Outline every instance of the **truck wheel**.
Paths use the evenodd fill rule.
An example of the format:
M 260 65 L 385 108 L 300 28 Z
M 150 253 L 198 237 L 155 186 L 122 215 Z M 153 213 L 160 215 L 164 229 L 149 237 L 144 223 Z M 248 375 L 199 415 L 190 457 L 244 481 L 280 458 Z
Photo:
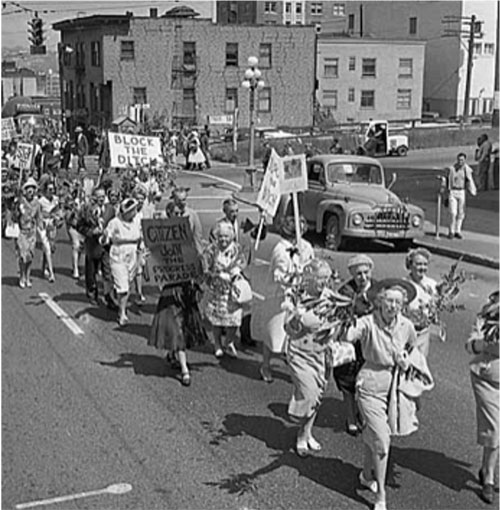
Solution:
M 325 229 L 325 242 L 326 248 L 331 250 L 336 251 L 340 250 L 343 240 L 341 233 L 340 222 L 338 215 L 330 215 L 328 218 Z
M 399 146 L 397 150 L 397 155 L 401 157 L 403 157 L 407 156 L 408 148 L 409 147 L 403 146 Z

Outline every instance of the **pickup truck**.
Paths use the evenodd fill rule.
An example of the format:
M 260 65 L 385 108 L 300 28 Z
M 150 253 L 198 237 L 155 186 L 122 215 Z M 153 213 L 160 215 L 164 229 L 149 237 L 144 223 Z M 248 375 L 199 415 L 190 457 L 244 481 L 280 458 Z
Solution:
M 299 202 L 301 213 L 305 218 L 310 229 L 323 235 L 327 248 L 339 251 L 347 238 L 380 239 L 387 240 L 403 245 L 409 245 L 414 238 L 423 236 L 424 213 L 421 208 L 403 201 L 386 186 L 383 166 L 375 159 L 363 156 L 325 154 L 313 156 L 307 160 L 308 187 L 306 191 L 299 193 Z M 291 195 L 282 195 L 278 209 L 273 221 L 273 226 L 277 227 L 284 215 L 293 214 Z

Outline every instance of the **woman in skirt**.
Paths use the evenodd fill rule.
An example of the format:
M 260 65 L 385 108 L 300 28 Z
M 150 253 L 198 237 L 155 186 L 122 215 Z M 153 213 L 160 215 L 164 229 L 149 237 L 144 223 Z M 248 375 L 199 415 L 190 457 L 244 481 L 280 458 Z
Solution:
M 193 282 L 187 282 L 179 284 L 165 285 L 162 289 L 152 324 L 148 344 L 158 349 L 167 350 L 166 360 L 174 367 L 181 369 L 181 383 L 185 386 L 191 385 L 191 379 L 186 352 L 187 348 L 195 344 L 203 344 L 206 340 L 206 334 L 203 328 L 197 300 L 198 292 Z M 166 209 L 167 218 L 182 216 L 182 211 L 172 202 L 168 202 Z
M 467 351 L 475 356 L 470 363 L 471 381 L 476 403 L 477 435 L 477 442 L 483 449 L 482 462 L 478 477 L 480 483 L 482 487 L 481 496 L 488 503 L 493 503 L 494 497 L 494 476 L 499 456 L 499 418 L 500 414 L 499 403 L 499 374 L 500 370 L 499 359 L 499 331 L 498 327 L 499 315 L 499 291 L 490 294 L 489 300 L 478 315 L 472 334 L 466 344 Z
M 35 195 L 37 188 L 37 183 L 33 178 L 29 178 L 22 187 L 22 195 L 14 207 L 13 216 L 13 221 L 19 223 L 19 235 L 16 241 L 16 249 L 18 257 L 20 274 L 19 285 L 21 288 L 32 287 L 31 274 L 31 267 L 35 251 L 37 231 L 42 225 L 42 219 L 40 205 L 38 200 Z

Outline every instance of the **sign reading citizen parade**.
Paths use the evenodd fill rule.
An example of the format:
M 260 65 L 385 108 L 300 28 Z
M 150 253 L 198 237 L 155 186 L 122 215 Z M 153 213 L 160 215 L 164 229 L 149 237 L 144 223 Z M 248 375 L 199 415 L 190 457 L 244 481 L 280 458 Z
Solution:
M 275 215 L 279 204 L 281 193 L 281 188 L 280 184 L 283 174 L 283 169 L 282 160 L 273 148 L 269 160 L 257 198 L 256 204 L 259 205 L 266 214 L 272 217 Z
M 2 119 L 2 140 L 11 140 L 16 134 L 16 129 L 14 121 L 12 117 Z
M 201 267 L 188 218 L 181 217 L 166 219 L 148 219 L 142 220 L 142 225 L 145 243 L 151 253 L 148 263 L 150 272 L 159 288 L 169 284 L 182 283 L 198 277 L 201 273 Z
M 283 179 L 281 183 L 281 193 L 287 193 L 298 192 L 307 190 L 308 184 L 306 159 L 304 154 L 299 154 L 301 155 L 288 156 L 281 158 L 283 167 Z
M 129 166 L 142 166 L 149 165 L 154 160 L 158 161 L 161 156 L 161 148 L 160 139 L 156 137 L 141 136 L 132 134 L 116 133 L 111 132 L 108 134 L 111 160 L 111 166 L 116 167 L 125 168 Z
M 17 159 L 20 170 L 29 170 L 31 167 L 33 156 L 34 148 L 32 144 L 22 143 L 18 143 L 17 145 L 15 158 Z

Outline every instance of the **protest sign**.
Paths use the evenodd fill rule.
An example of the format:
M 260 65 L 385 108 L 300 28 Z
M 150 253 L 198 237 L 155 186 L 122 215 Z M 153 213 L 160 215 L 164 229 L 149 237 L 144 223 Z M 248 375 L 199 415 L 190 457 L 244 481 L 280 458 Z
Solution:
M 281 182 L 281 193 L 287 193 L 298 192 L 307 190 L 308 183 L 307 176 L 307 168 L 305 154 L 298 155 L 288 156 L 282 158 L 283 174 L 283 178 Z
M 111 162 L 110 166 L 115 167 L 126 168 L 130 166 L 134 167 L 147 165 L 151 164 L 154 160 L 159 161 L 161 157 L 161 148 L 160 139 L 157 137 L 142 136 L 131 134 L 108 132 L 108 136 Z
M 201 266 L 188 218 L 183 217 L 165 219 L 142 219 L 142 225 L 145 243 L 151 253 L 148 263 L 150 275 L 159 287 L 169 284 L 177 284 L 197 278 L 201 273 Z
M 283 167 L 282 160 L 273 148 L 270 157 L 257 198 L 256 203 L 265 213 L 271 217 L 275 215 L 279 204 L 281 193 L 281 183 L 283 176 Z
M 12 117 L 2 119 L 2 140 L 10 140 L 15 137 L 16 133 L 17 133 L 16 128 L 14 121 Z
M 19 168 L 22 170 L 28 170 L 31 168 L 33 157 L 34 149 L 34 145 L 20 142 L 17 145 L 15 157 L 18 163 Z

